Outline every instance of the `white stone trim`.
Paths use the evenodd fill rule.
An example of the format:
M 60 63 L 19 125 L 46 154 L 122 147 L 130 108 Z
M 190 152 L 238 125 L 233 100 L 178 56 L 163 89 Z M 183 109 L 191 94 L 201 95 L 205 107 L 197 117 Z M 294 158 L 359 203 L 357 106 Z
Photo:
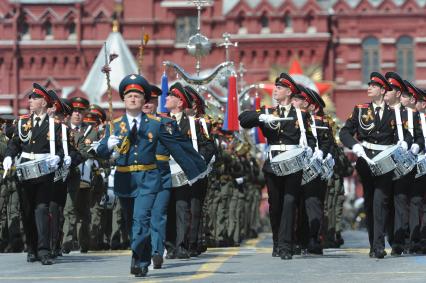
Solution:
M 349 63 L 346 65 L 346 69 L 361 69 L 361 64 L 359 63 Z
M 358 80 L 350 80 L 352 81 L 347 81 L 346 84 L 346 86 L 362 86 L 362 82 Z
M 362 42 L 363 41 L 359 38 L 340 38 L 338 41 L 339 43 L 344 44 L 361 44 Z
M 421 61 L 423 62 L 417 62 L 415 63 L 415 67 L 421 68 L 425 68 L 426 66 L 426 61 Z
M 187 8 L 194 8 L 194 3 L 193 5 L 192 1 L 185 0 L 177 1 L 163 0 L 165 1 L 161 1 L 160 6 L 166 8 Z M 213 5 L 213 1 L 212 0 L 211 4 L 204 4 L 204 6 L 211 6 Z
M 330 37 L 330 33 L 321 32 L 321 33 L 310 34 L 306 33 L 290 33 L 292 34 L 281 33 L 259 34 L 260 33 L 252 34 L 232 34 L 231 37 L 233 39 L 280 39 L 301 38 L 308 39 L 313 38 L 328 38 Z
M 415 43 L 426 43 L 426 37 L 415 37 L 414 40 Z
M 113 101 L 112 104 L 113 108 L 116 109 L 123 109 L 125 108 L 124 103 L 125 102 L 119 101 Z M 99 106 L 105 109 L 108 109 L 109 105 L 109 102 L 101 102 L 97 104 L 99 105 Z
M 385 62 L 381 63 L 381 68 L 395 68 L 396 65 L 395 62 Z
M 345 61 L 344 58 L 339 57 L 335 59 L 335 63 L 338 64 L 344 64 Z
M 416 80 L 415 84 L 418 85 L 426 85 L 426 80 Z
M 396 39 L 394 38 L 381 38 L 380 41 L 382 44 L 394 44 L 396 43 Z
M 0 113 L 5 114 L 9 114 L 13 112 L 13 110 L 11 106 L 4 105 L 0 105 Z

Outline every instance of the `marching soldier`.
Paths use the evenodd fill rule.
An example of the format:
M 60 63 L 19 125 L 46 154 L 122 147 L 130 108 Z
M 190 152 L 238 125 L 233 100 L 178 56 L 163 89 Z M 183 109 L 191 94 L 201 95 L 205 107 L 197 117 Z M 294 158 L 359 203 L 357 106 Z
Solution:
M 357 105 L 343 127 L 340 132 L 340 139 L 345 146 L 351 148 L 355 154 L 359 157 L 356 164 L 356 168 L 363 184 L 366 216 L 370 247 L 370 251 L 369 256 L 381 259 L 385 257 L 384 244 L 384 239 L 385 223 L 388 212 L 388 206 L 390 194 L 389 188 L 392 186 L 392 171 L 378 176 L 373 175 L 368 162 L 379 153 L 395 144 L 398 140 L 394 113 L 389 106 L 384 101 L 384 95 L 392 89 L 387 80 L 380 73 L 374 72 L 370 76 L 370 80 L 368 90 L 368 96 L 372 101 L 369 103 Z M 404 132 L 405 142 L 409 143 L 411 138 L 409 132 L 406 136 Z
M 271 159 L 277 155 L 284 152 L 304 147 L 304 152 L 309 155 L 308 148 L 315 148 L 315 139 L 309 129 L 309 115 L 297 108 L 291 105 L 291 99 L 293 95 L 301 92 L 292 78 L 287 74 L 283 73 L 275 80 L 275 87 L 273 91 L 273 97 L 278 103 L 277 108 L 269 109 L 263 107 L 259 110 L 255 111 L 245 111 L 239 115 L 240 124 L 244 128 L 260 127 L 270 146 L 270 153 L 264 165 L 263 169 L 268 189 L 270 210 L 270 215 L 273 237 L 273 257 L 279 256 L 285 260 L 292 259 L 293 247 L 293 232 L 296 202 L 300 195 L 300 189 L 302 178 L 302 169 L 284 176 L 277 176 L 272 169 L 271 164 Z M 279 117 L 289 119 L 276 122 Z
M 51 219 L 50 223 L 51 233 L 51 254 L 52 258 L 62 255 L 61 251 L 62 229 L 64 222 L 63 212 L 67 195 L 67 182 L 68 174 L 65 175 L 55 174 L 53 194 L 49 206 L 49 210 Z M 72 104 L 66 99 L 57 99 L 54 103 L 51 114 L 60 125 L 61 123 L 61 141 L 64 153 L 64 161 L 60 168 L 63 169 L 56 171 L 61 173 L 66 172 L 70 166 L 73 167 L 77 166 L 82 160 L 81 154 L 76 149 L 70 141 L 71 138 L 69 129 L 65 123 L 67 117 L 71 115 L 72 111 Z M 57 96 L 53 92 L 52 96 Z M 65 132 L 65 139 L 63 135 Z M 54 91 L 50 90 L 49 93 Z
M 196 249 L 197 239 L 199 223 L 201 215 L 201 200 L 204 196 L 204 194 L 207 178 L 204 178 L 192 186 L 182 185 L 172 190 L 172 194 L 169 206 L 169 212 L 168 216 L 169 222 L 173 212 L 173 206 L 176 205 L 175 213 L 176 221 L 176 228 L 175 252 L 172 246 L 168 251 L 167 257 L 171 258 L 175 257 L 184 259 L 197 255 Z M 177 121 L 178 127 L 187 140 L 191 140 L 194 147 L 204 158 L 208 165 L 215 152 L 213 143 L 205 137 L 198 121 L 193 116 L 185 114 L 185 110 L 192 107 L 192 101 L 191 96 L 180 83 L 176 83 L 170 87 L 169 94 L 166 101 L 166 107 L 170 112 L 170 116 Z M 172 234 L 173 234 L 171 225 L 168 225 L 168 242 L 173 242 Z M 188 212 L 191 208 L 192 213 L 191 218 L 189 236 L 187 228 L 189 224 Z M 194 252 L 190 254 L 189 248 Z M 173 200 L 176 196 L 176 201 Z
M 323 217 L 323 206 L 327 185 L 327 180 L 322 180 L 320 174 L 317 177 L 306 184 L 302 185 L 303 195 L 303 203 L 301 207 L 302 212 L 298 214 L 307 217 L 308 231 L 300 231 L 299 235 L 302 239 L 302 245 L 307 246 L 308 253 L 318 254 L 322 254 L 322 249 L 319 238 L 320 234 L 320 228 Z M 315 151 L 312 157 L 314 159 L 318 159 L 322 165 L 324 155 L 328 155 L 332 150 L 332 141 L 328 123 L 325 119 L 323 110 L 325 104 L 321 97 L 314 90 L 298 85 L 299 89 L 301 90 L 300 94 L 294 95 L 292 102 L 296 106 L 309 112 L 311 117 L 310 123 L 312 128 L 313 135 L 317 140 Z M 302 225 L 301 229 L 303 229 L 303 218 L 300 222 Z
M 47 109 L 51 107 L 55 99 L 43 87 L 38 84 L 34 83 L 33 88 L 29 95 L 29 104 L 31 114 L 21 116 L 13 136 L 9 141 L 2 167 L 7 171 L 11 169 L 13 158 L 21 153 L 21 167 L 28 161 L 45 162 L 49 168 L 49 172 L 40 172 L 40 176 L 27 176 L 29 179 L 22 180 L 20 184 L 22 187 L 22 199 L 23 219 L 27 248 L 27 262 L 33 262 L 39 259 L 43 265 L 49 265 L 54 264 L 49 255 L 50 248 L 49 225 L 49 204 L 53 191 L 53 184 L 54 172 L 63 156 L 63 151 L 60 136 L 60 124 L 55 123 L 47 116 Z M 54 133 L 50 131 L 54 128 Z
M 70 100 L 73 111 L 70 118 L 70 122 L 69 126 L 70 130 L 71 141 L 83 157 L 83 161 L 76 167 L 70 167 L 67 198 L 64 210 L 65 223 L 64 224 L 64 230 L 63 253 L 67 254 L 74 249 L 75 241 L 78 241 L 81 253 L 85 253 L 88 251 L 90 242 L 89 236 L 90 226 L 90 173 L 91 168 L 84 166 L 85 162 L 90 156 L 89 150 L 92 141 L 97 140 L 96 135 L 91 126 L 83 122 L 84 117 L 89 107 L 89 101 L 81 97 L 75 97 Z M 92 137 L 88 136 L 94 133 Z
M 185 144 L 186 140 L 178 130 L 174 122 L 162 123 L 160 118 L 142 112 L 142 107 L 150 98 L 151 93 L 150 84 L 140 75 L 133 74 L 125 77 L 121 82 L 119 88 L 120 97 L 125 102 L 126 114 L 114 120 L 107 129 L 105 135 L 96 150 L 99 156 L 108 160 L 112 154 L 115 158 L 116 170 L 114 177 L 114 192 L 118 196 L 124 211 L 126 222 L 133 220 L 132 231 L 132 259 L 130 272 L 137 277 L 143 277 L 147 275 L 149 266 L 151 262 L 151 252 L 150 237 L 151 226 L 150 219 L 153 207 L 157 194 L 161 189 L 161 176 L 156 163 L 156 148 L 159 142 L 166 146 L 175 160 L 176 160 L 183 170 L 191 184 L 205 174 L 206 166 L 201 157 L 190 147 Z M 115 127 L 109 133 L 111 125 Z

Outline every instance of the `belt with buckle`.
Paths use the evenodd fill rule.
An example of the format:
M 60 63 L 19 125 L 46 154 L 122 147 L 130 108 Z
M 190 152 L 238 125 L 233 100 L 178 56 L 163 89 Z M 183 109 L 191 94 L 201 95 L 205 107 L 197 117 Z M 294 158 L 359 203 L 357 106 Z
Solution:
M 164 155 L 156 155 L 156 160 L 159 161 L 168 161 L 170 160 L 170 156 Z
M 116 171 L 119 172 L 132 172 L 145 171 L 152 170 L 157 168 L 157 165 L 155 164 L 142 164 L 140 165 L 119 166 L 116 166 Z
M 50 154 L 50 153 L 35 154 L 35 153 L 22 152 L 21 157 L 24 158 L 32 160 L 40 159 L 45 158 L 51 155 Z
M 362 144 L 362 146 L 368 149 L 373 150 L 382 151 L 387 149 L 393 146 L 394 145 L 382 145 L 370 143 L 368 142 L 364 141 L 360 144 Z

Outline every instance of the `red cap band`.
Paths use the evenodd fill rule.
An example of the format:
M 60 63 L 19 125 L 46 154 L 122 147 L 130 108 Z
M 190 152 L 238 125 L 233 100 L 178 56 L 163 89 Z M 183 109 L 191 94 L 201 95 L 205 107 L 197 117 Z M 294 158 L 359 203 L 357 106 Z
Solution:
M 388 80 L 391 85 L 395 85 L 396 86 L 402 90 L 402 87 L 400 83 L 396 80 L 392 78 L 388 78 L 390 79 Z
M 373 77 L 372 76 L 371 81 L 375 82 L 379 84 L 383 87 L 387 86 L 386 85 L 385 82 L 381 79 L 377 77 Z
M 309 104 L 313 104 L 317 105 L 315 103 L 308 94 L 302 91 L 301 90 L 301 94 Z
M 173 94 L 181 99 L 183 103 L 183 107 L 186 108 L 188 108 L 188 105 L 185 95 L 176 88 L 173 88 L 171 91 Z
M 80 108 L 85 109 L 87 108 L 86 105 L 82 104 L 84 103 L 78 102 L 72 102 L 73 109 L 74 108 Z
M 138 84 L 130 84 L 126 86 L 124 90 L 124 94 L 125 94 L 129 91 L 135 90 L 140 92 L 145 93 L 145 92 L 143 88 L 143 87 Z
M 297 93 L 296 89 L 293 83 L 292 83 L 288 80 L 284 79 L 280 79 L 279 82 L 290 88 L 291 92 L 293 93 Z
M 34 88 L 32 92 L 36 94 L 40 95 L 49 103 L 51 103 L 52 102 L 50 96 L 49 97 L 46 93 L 39 89 L 35 88 Z
M 100 117 L 104 116 L 103 115 L 98 109 L 91 109 L 91 111 L 89 111 L 99 116 Z

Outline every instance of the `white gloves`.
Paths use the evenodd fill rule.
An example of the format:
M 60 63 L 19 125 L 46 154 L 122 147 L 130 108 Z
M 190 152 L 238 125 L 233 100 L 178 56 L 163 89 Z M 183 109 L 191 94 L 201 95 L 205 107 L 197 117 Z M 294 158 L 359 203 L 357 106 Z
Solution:
M 404 151 L 407 151 L 408 150 L 408 146 L 407 142 L 403 141 L 398 141 L 397 145 L 401 147 Z
M 49 156 L 47 160 L 48 164 L 48 165 L 50 168 L 54 168 L 56 169 L 58 168 L 59 160 L 60 162 L 60 157 L 56 155 L 52 156 Z
M 366 155 L 365 152 L 365 151 L 362 145 L 360 144 L 355 144 L 352 148 L 352 150 L 357 157 L 362 157 L 360 156 Z
M 235 181 L 238 182 L 236 183 L 240 185 L 241 184 L 244 182 L 244 177 L 238 177 L 240 178 L 236 178 Z
M 4 171 L 6 171 L 10 170 L 10 169 L 12 165 L 12 158 L 10 156 L 6 156 L 4 159 L 3 163 L 3 167 Z
M 96 152 L 97 152 L 97 148 L 99 147 L 100 143 L 100 141 L 93 141 L 90 146 L 90 148 L 86 151 L 89 152 L 93 150 Z
M 413 143 L 410 149 L 411 152 L 415 155 L 417 155 L 419 152 L 420 148 L 418 144 L 414 143 Z
M 268 114 L 260 114 L 259 116 L 259 120 L 260 122 L 269 123 L 273 122 L 276 118 L 275 116 Z
M 329 153 L 328 153 L 325 159 L 326 160 L 331 160 L 331 163 L 334 168 L 335 165 L 335 161 L 331 154 Z
M 71 157 L 69 156 L 65 156 L 63 162 L 65 168 L 69 168 L 71 164 Z
M 108 138 L 107 145 L 108 149 L 111 150 L 120 142 L 120 140 L 117 136 L 113 135 L 112 135 Z
M 313 154 L 312 158 L 315 159 L 317 159 L 322 160 L 323 158 L 323 151 L 318 149 L 313 153 Z

